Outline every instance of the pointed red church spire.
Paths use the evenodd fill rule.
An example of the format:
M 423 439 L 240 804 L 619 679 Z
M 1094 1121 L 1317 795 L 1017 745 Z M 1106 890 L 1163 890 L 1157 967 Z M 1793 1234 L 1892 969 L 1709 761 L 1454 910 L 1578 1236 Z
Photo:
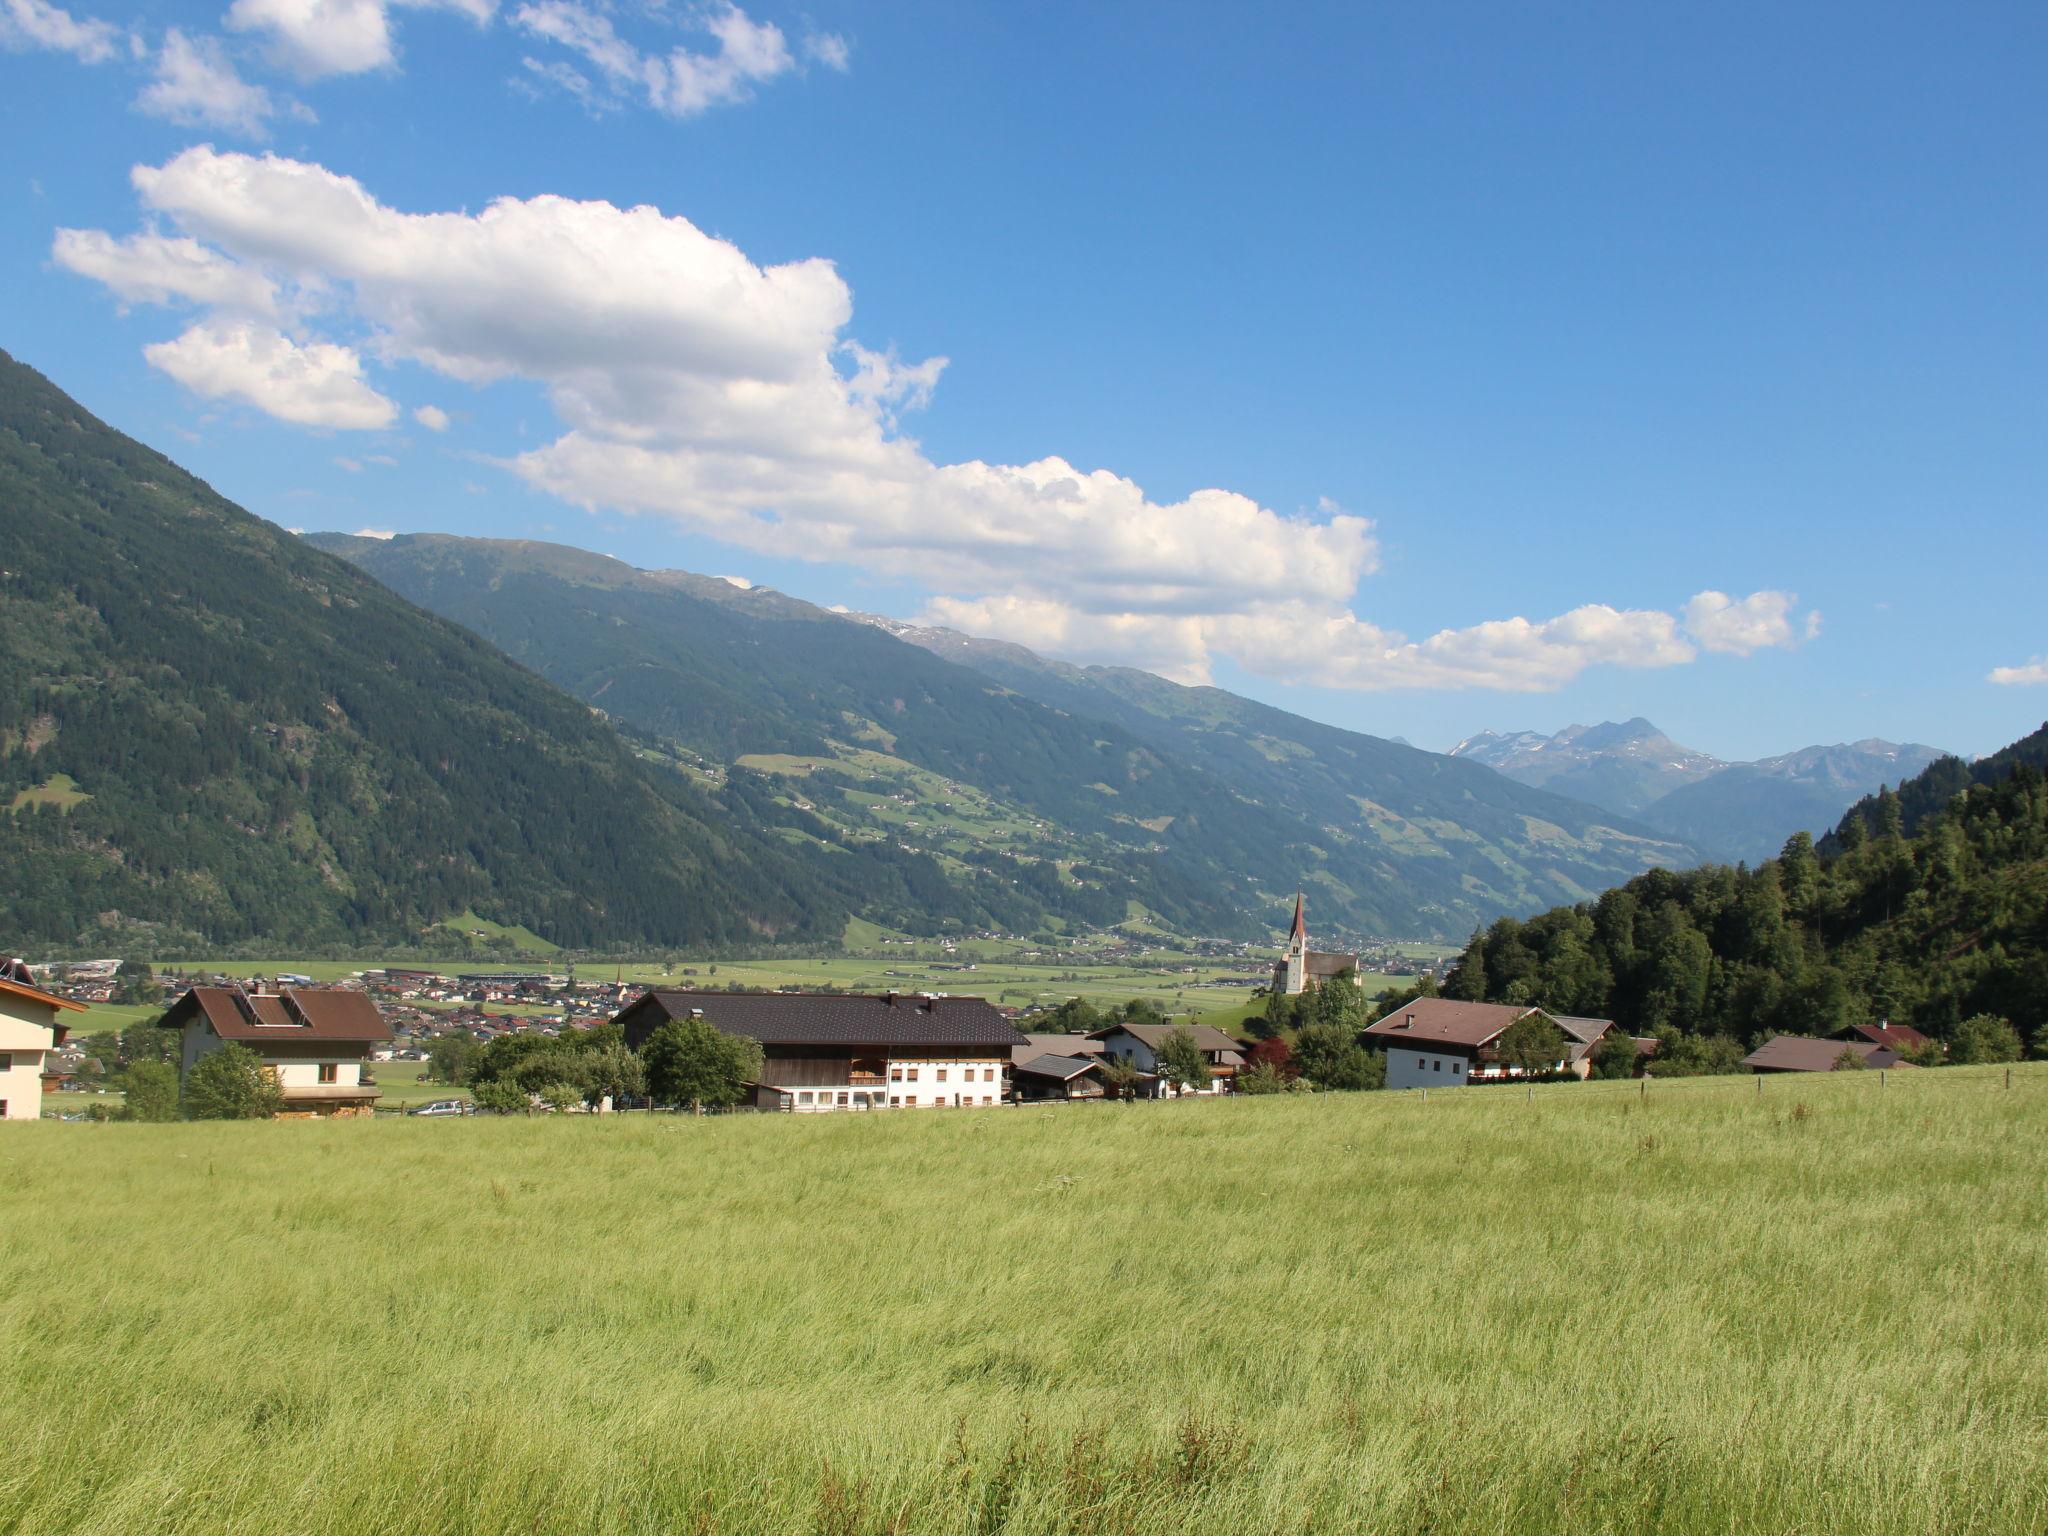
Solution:
M 1290 934 L 1290 943 L 1299 942 L 1305 945 L 1306 940 L 1305 921 L 1305 900 L 1303 894 L 1298 891 L 1296 909 Z

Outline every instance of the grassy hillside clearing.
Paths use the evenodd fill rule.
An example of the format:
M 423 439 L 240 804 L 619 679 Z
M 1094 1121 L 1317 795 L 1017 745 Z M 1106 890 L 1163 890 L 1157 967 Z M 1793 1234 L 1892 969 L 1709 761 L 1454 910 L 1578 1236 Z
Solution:
M 0 1320 L 9 1356 L 0 1384 L 0 1530 L 48 1532 L 1173 1532 L 2038 1533 L 2048 1512 L 2048 1342 L 2038 1318 L 2048 1267 L 2048 1068 L 1903 1074 L 1674 1083 L 1446 1093 L 919 1115 L 10 1128 L 0 1158 Z

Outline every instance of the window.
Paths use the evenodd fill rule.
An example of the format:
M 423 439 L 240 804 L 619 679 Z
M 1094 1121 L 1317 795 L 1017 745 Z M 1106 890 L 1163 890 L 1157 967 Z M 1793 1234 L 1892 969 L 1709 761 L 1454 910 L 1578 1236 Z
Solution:
M 919 1082 L 920 1068 L 912 1066 L 908 1069 L 907 1076 L 907 1081 L 912 1083 Z
M 849 1092 L 838 1092 L 836 1099 L 836 1104 L 840 1107 L 845 1107 L 850 1104 Z
M 1441 1072 L 1443 1063 L 1441 1059 L 1432 1059 L 1432 1070 Z
M 983 1077 L 983 1082 L 991 1082 L 995 1081 L 996 1075 L 995 1068 L 984 1068 Z
M 809 1091 L 803 1091 L 798 1094 L 798 1103 L 802 1105 L 809 1105 L 813 1103 L 813 1094 Z
M 325 1085 L 338 1083 L 338 1063 L 324 1062 L 318 1065 L 318 1083 Z
M 890 1095 L 888 1101 L 890 1107 L 899 1107 L 901 1102 L 900 1097 L 896 1095 Z
M 945 1068 L 937 1068 L 935 1076 L 937 1082 L 946 1082 L 948 1077 L 948 1070 Z
M 992 1105 L 994 1102 L 993 1096 L 983 1095 L 981 1102 L 985 1105 Z
M 1452 1071 L 1456 1074 L 1461 1073 L 1462 1069 L 1462 1062 L 1458 1060 L 1453 1060 L 1452 1067 Z
M 8 1071 L 12 1069 L 13 1064 L 11 1055 L 7 1053 L 0 1053 L 0 1071 Z
M 8 1101 L 0 1098 L 0 1120 L 6 1119 L 8 1110 Z
M 899 1082 L 903 1081 L 903 1070 L 900 1065 L 892 1064 L 890 1071 L 890 1080 L 893 1082 Z

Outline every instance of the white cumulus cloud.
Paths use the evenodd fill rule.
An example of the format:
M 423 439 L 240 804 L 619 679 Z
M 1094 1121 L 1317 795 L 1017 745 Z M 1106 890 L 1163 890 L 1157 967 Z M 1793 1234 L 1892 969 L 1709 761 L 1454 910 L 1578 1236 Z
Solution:
M 438 433 L 446 432 L 451 424 L 449 415 L 441 408 L 428 404 L 416 408 L 413 413 L 414 419 L 429 430 Z
M 488 24 L 495 12 L 496 0 L 234 0 L 224 20 L 230 30 L 257 33 L 267 38 L 273 56 L 283 66 L 308 79 L 361 73 L 389 68 L 397 61 L 391 11 L 402 6 L 455 10 L 480 26 Z
M 934 462 L 901 426 L 939 387 L 945 358 L 906 359 L 852 338 L 852 292 L 828 260 L 762 265 L 676 214 L 556 197 L 502 198 L 474 212 L 408 213 L 386 206 L 358 182 L 316 164 L 197 148 L 133 174 L 146 210 L 201 247 L 301 295 L 327 326 L 363 331 L 365 352 L 475 385 L 520 378 L 545 388 L 563 430 L 508 463 L 529 484 L 586 509 L 658 516 L 692 532 L 776 557 L 842 563 L 932 592 L 931 619 L 1091 659 L 1119 659 L 1182 678 L 1204 678 L 1219 654 L 1267 675 L 1347 688 L 1558 688 L 1591 666 L 1660 667 L 1792 641 L 1792 597 L 1769 590 L 1741 598 L 1702 592 L 1681 613 L 1589 603 L 1547 616 L 1473 623 L 1413 639 L 1360 618 L 1350 606 L 1380 557 L 1372 522 L 1325 500 L 1314 512 L 1282 513 L 1228 488 L 1155 499 L 1130 477 L 1049 454 L 1026 463 Z M 339 355 L 323 423 L 384 424 L 396 409 L 361 378 L 352 349 L 308 340 Z M 267 410 L 290 416 L 294 392 L 273 388 Z
M 116 240 L 101 231 L 59 228 L 53 241 L 52 256 L 61 266 L 102 283 L 125 301 L 163 305 L 182 302 L 261 315 L 273 315 L 278 309 L 277 286 L 259 270 L 232 260 L 190 238 L 143 233 Z
M 1801 637 L 1812 638 L 1819 631 L 1819 613 L 1807 613 L 1796 627 L 1792 619 L 1797 594 L 1767 589 L 1738 600 L 1713 589 L 1696 594 L 1685 607 L 1685 629 L 1703 649 L 1712 652 L 1746 655 L 1760 649 L 1795 645 Z
M 0 48 L 16 51 L 45 50 L 66 53 L 87 64 L 105 63 L 120 54 L 121 29 L 102 20 L 78 16 L 45 0 L 0 0 Z
M 277 105 L 267 90 L 242 79 L 218 38 L 189 37 L 176 27 L 168 29 L 156 58 L 154 78 L 136 98 L 136 108 L 182 126 L 224 128 L 258 139 L 266 136 Z
M 1987 674 L 1987 681 L 1995 684 L 2011 686 L 2022 685 L 2048 684 L 2048 657 L 2036 657 L 2023 665 L 1996 667 Z
M 249 321 L 215 320 L 194 325 L 174 340 L 145 347 L 146 360 L 195 393 L 210 399 L 237 398 L 285 421 L 307 426 L 362 430 L 387 427 L 397 414 L 396 406 L 366 383 L 357 353 L 346 347 L 321 341 L 301 346 L 283 333 Z

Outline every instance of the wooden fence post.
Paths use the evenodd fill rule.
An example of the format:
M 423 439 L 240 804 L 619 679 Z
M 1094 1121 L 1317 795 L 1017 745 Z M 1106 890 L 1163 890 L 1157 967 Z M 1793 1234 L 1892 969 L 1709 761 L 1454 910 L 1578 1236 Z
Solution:
M 1646 1101 L 1647 1089 L 1647 1077 L 1639 1083 L 1639 1098 Z
M 1756 1075 L 1756 1089 L 1758 1098 L 1762 1096 L 1764 1083 L 1764 1074 L 1760 1073 Z

